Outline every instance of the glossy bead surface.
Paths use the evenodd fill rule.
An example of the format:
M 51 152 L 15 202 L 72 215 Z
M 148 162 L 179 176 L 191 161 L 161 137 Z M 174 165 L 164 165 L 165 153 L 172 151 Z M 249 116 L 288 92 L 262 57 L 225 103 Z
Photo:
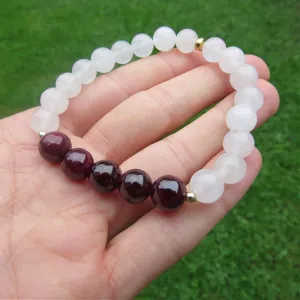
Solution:
M 247 165 L 244 159 L 240 157 L 233 155 L 225 153 L 218 157 L 215 163 L 215 167 L 214 168 L 217 175 L 224 183 L 229 184 L 234 184 L 240 182 L 244 177 L 246 173 L 247 169 Z
M 194 30 L 190 29 L 183 29 L 177 34 L 176 41 L 176 47 L 183 53 L 189 53 L 194 51 L 195 44 L 198 38 L 198 36 L 196 32 Z
M 62 169 L 67 177 L 71 179 L 76 181 L 83 180 L 89 177 L 92 171 L 93 166 L 94 162 L 92 155 L 87 151 L 83 149 L 79 148 L 75 148 L 70 151 L 66 154 L 65 158 L 62 163 Z
M 119 187 L 120 195 L 127 201 L 133 204 L 137 204 L 142 202 L 147 199 L 150 195 L 152 190 L 152 181 L 149 175 L 145 172 L 137 169 L 132 169 L 134 170 L 130 170 L 123 174 L 122 178 L 122 182 L 120 188 Z
M 233 131 L 237 131 L 248 132 L 252 131 L 255 127 L 257 123 L 257 115 L 248 105 L 242 104 L 234 106 L 228 111 L 228 112 L 226 116 L 226 123 L 228 128 Z
M 229 131 L 225 136 L 223 140 L 223 147 L 225 152 L 229 154 L 235 155 L 241 157 L 246 157 L 250 155 L 254 148 L 255 142 L 253 137 L 251 133 L 247 132 L 243 132 Z
M 114 43 L 111 49 L 112 52 L 114 57 L 115 62 L 116 62 L 119 64 L 126 64 L 130 62 L 133 56 L 133 50 L 131 44 L 126 41 L 118 41 Z
M 242 104 L 246 104 L 250 106 L 254 111 L 257 111 L 263 106 L 264 102 L 264 95 L 262 91 L 258 88 L 256 87 L 250 87 L 248 88 L 242 89 L 236 92 L 234 97 L 234 101 L 235 105 Z
M 72 68 L 72 72 L 81 84 L 89 84 L 94 81 L 97 75 L 97 71 L 95 67 L 90 60 L 86 59 L 83 59 L 76 61 Z
M 39 151 L 41 156 L 46 160 L 50 162 L 57 163 L 59 163 L 63 161 L 65 156 L 67 152 L 71 150 L 72 146 L 71 142 L 69 138 L 69 137 L 62 133 L 57 131 L 55 132 L 50 132 L 44 135 L 41 139 L 39 145 Z
M 56 131 L 59 127 L 60 121 L 58 115 L 50 112 L 42 108 L 37 109 L 32 115 L 30 126 L 36 133 L 43 132 L 48 133 L 46 132 Z
M 235 72 L 237 68 L 245 63 L 245 57 L 244 53 L 240 48 L 236 47 L 228 47 L 227 49 L 223 51 L 221 57 L 220 56 L 219 66 L 222 71 L 226 73 L 230 73 Z
M 114 68 L 115 64 L 114 56 L 110 49 L 102 47 L 97 49 L 92 53 L 91 58 L 91 60 L 97 71 L 101 73 L 107 73 L 111 71 Z
M 231 74 L 229 79 L 231 85 L 234 89 L 238 91 L 247 88 L 256 86 L 258 78 L 258 74 L 256 70 L 253 66 L 246 64 L 239 67 Z
M 202 169 L 195 173 L 192 177 L 190 181 L 190 187 L 192 192 L 196 194 L 197 200 L 202 203 L 212 203 L 218 200 L 222 195 L 224 191 L 224 183 L 217 175 L 214 170 L 206 169 Z
M 65 94 L 55 88 L 49 88 L 42 93 L 40 100 L 41 107 L 50 112 L 58 115 L 64 113 L 67 109 L 69 104 L 69 100 Z
M 64 73 L 57 78 L 56 83 L 56 88 L 63 93 L 69 98 L 71 98 L 75 97 L 80 93 L 81 89 L 81 84 L 74 74 L 70 73 Z
M 168 176 L 163 176 L 156 180 L 153 185 L 152 195 L 151 193 L 153 204 L 158 208 L 164 210 L 175 210 L 181 207 L 185 200 L 185 194 L 187 191 L 185 184 L 180 180 L 176 177 L 167 175 Z
M 210 38 L 207 40 L 205 42 L 202 49 L 202 54 L 205 60 L 209 62 L 219 62 L 221 55 L 226 48 L 226 44 L 225 43 L 222 39 L 217 37 L 212 37 L 214 38 Z
M 154 47 L 154 44 L 152 39 L 149 35 L 145 34 L 141 33 L 143 34 L 137 34 L 133 39 L 131 43 L 133 51 L 136 56 L 141 58 L 150 56 L 153 51 Z
M 122 177 L 122 173 L 118 165 L 111 161 L 105 160 L 96 163 L 93 167 L 92 172 L 89 178 L 89 179 L 92 184 L 98 191 L 103 192 L 111 192 L 117 189 L 121 184 Z
M 153 38 L 153 41 L 156 48 L 160 51 L 165 52 L 170 50 L 175 46 L 176 38 L 176 34 L 172 28 L 164 26 L 159 28 L 155 31 Z

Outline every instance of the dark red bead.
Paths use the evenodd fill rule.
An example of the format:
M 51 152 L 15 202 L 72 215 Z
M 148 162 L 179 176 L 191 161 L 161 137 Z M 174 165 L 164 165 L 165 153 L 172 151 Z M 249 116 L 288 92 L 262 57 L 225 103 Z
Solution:
M 95 188 L 101 192 L 110 192 L 116 190 L 121 185 L 122 173 L 118 165 L 111 161 L 105 160 L 96 163 L 93 167 L 92 172 L 89 178 L 90 181 Z
M 39 144 L 39 151 L 41 156 L 46 160 L 53 163 L 61 163 L 64 159 L 65 156 L 67 152 L 71 150 L 72 146 L 71 141 L 68 136 L 60 132 L 49 132 L 42 137 Z
M 134 170 L 130 170 L 123 174 L 122 178 L 122 182 L 119 190 L 121 195 L 124 199 L 130 203 L 135 204 L 141 203 L 149 197 L 151 193 L 152 187 L 152 181 L 149 175 L 145 172 L 137 169 L 132 169 Z
M 66 154 L 65 158 L 62 163 L 62 169 L 66 175 L 68 177 L 73 180 L 83 180 L 87 178 L 91 174 L 94 161 L 92 155 L 87 151 L 83 149 L 79 148 L 75 148 L 70 151 Z
M 163 210 L 175 210 L 181 207 L 185 200 L 185 193 L 187 192 L 185 184 L 176 177 L 167 175 L 168 176 L 163 176 L 156 180 L 153 185 L 152 195 L 152 199 L 155 206 Z

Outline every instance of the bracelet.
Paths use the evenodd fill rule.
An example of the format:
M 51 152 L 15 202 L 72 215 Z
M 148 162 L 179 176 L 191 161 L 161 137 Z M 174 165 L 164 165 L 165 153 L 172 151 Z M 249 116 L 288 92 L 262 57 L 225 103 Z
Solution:
M 68 178 L 77 181 L 88 179 L 99 192 L 111 192 L 118 189 L 122 198 L 133 204 L 141 203 L 151 196 L 154 206 L 164 210 L 175 210 L 182 206 L 185 201 L 192 202 L 212 203 L 220 199 L 224 191 L 224 185 L 239 183 L 244 177 L 247 170 L 247 165 L 244 158 L 251 154 L 254 147 L 254 139 L 250 132 L 256 127 L 257 119 L 256 112 L 262 107 L 264 100 L 263 92 L 256 87 L 258 74 L 254 67 L 245 63 L 245 56 L 242 50 L 236 47 L 227 47 L 222 39 L 215 37 L 206 40 L 199 38 L 196 32 L 190 29 L 185 29 L 176 34 L 170 27 L 161 27 L 155 31 L 153 38 L 145 34 L 139 34 L 134 37 L 131 44 L 125 41 L 118 41 L 110 48 L 98 48 L 92 53 L 91 60 L 82 59 L 73 64 L 72 73 L 64 73 L 57 78 L 55 88 L 50 88 L 43 92 L 40 99 L 41 107 L 33 113 L 31 121 L 31 128 L 42 136 L 39 144 L 39 151 L 42 157 L 51 163 L 61 163 L 62 169 Z M 69 99 L 75 97 L 80 93 L 82 84 L 89 84 L 95 80 L 97 73 L 108 73 L 118 64 L 126 64 L 130 62 L 134 54 L 141 58 L 151 56 L 154 46 L 160 51 L 167 52 L 175 46 L 183 53 L 189 53 L 195 50 L 201 51 L 204 58 L 207 62 L 218 63 L 222 71 L 229 74 L 230 85 L 236 90 L 234 98 L 234 105 L 228 112 L 226 118 L 226 124 L 229 129 L 223 140 L 224 154 L 218 157 L 212 170 L 204 169 L 197 171 L 190 180 L 190 191 L 188 192 L 185 184 L 179 179 L 170 175 L 160 177 L 153 184 L 149 175 L 144 171 L 137 169 L 129 170 L 123 174 L 117 164 L 108 160 L 103 160 L 95 163 L 91 154 L 86 150 L 79 148 L 72 149 L 71 140 L 64 134 L 57 131 L 59 127 L 59 115 L 65 112 L 69 104 Z

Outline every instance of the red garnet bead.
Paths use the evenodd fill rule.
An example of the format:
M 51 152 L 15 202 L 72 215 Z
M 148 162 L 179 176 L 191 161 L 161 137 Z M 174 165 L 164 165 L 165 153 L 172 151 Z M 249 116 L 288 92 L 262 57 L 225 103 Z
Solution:
M 152 199 L 155 206 L 163 210 L 175 210 L 181 207 L 185 200 L 185 193 L 187 192 L 185 184 L 176 177 L 167 175 L 168 176 L 163 176 L 156 180 L 153 185 L 152 195 Z
M 93 167 L 92 172 L 89 178 L 90 181 L 95 188 L 101 192 L 110 192 L 116 190 L 121 185 L 122 173 L 118 165 L 111 161 L 105 160 L 96 163 Z
M 67 152 L 71 150 L 72 146 L 71 142 L 68 136 L 60 132 L 49 132 L 42 137 L 39 144 L 39 151 L 41 156 L 46 160 L 53 163 L 61 163 L 64 159 L 65 156 Z
M 62 163 L 62 169 L 66 175 L 68 177 L 73 180 L 77 181 L 86 179 L 91 174 L 94 161 L 92 155 L 87 151 L 83 149 L 79 148 L 76 148 L 71 150 L 66 154 L 65 158 Z
M 149 175 L 145 172 L 141 170 L 137 169 L 132 169 L 134 170 L 130 170 L 123 174 L 122 178 L 122 182 L 119 190 L 122 197 L 127 201 L 132 204 L 137 204 L 142 202 L 150 196 L 152 188 L 152 181 Z

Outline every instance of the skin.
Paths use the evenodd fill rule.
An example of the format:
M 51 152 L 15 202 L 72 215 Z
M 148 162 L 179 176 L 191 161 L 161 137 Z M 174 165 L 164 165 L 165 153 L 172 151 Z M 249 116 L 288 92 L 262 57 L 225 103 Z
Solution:
M 257 148 L 246 160 L 249 169 L 243 181 L 234 185 L 227 185 L 223 197 L 215 203 L 210 205 L 185 203 L 180 211 L 167 214 L 153 208 L 150 199 L 140 205 L 130 205 L 120 198 L 117 192 L 105 195 L 97 194 L 87 182 L 75 183 L 67 179 L 58 166 L 47 163 L 40 156 L 37 149 L 39 138 L 29 127 L 32 109 L 7 118 L 0 121 L 0 216 L 1 220 L 0 237 L 0 299 L 130 299 L 152 280 L 196 246 L 205 236 L 246 193 L 261 168 L 262 158 Z M 96 160 L 111 159 L 120 165 L 123 171 L 133 168 L 144 169 L 154 179 L 167 174 L 175 175 L 188 184 L 190 178 L 194 172 L 202 168 L 210 168 L 222 149 L 222 138 L 226 134 L 225 115 L 233 103 L 233 91 L 229 85 L 228 76 L 220 71 L 217 65 L 205 63 L 200 52 L 184 55 L 175 50 L 168 53 L 163 53 L 138 61 L 97 78 L 91 85 L 85 86 L 79 96 L 71 100 L 69 110 L 61 116 L 61 130 L 71 138 L 74 147 L 81 147 L 90 151 Z M 247 56 L 247 62 L 257 68 L 260 77 L 259 85 L 265 96 L 265 103 L 258 113 L 258 127 L 278 110 L 279 98 L 277 91 L 268 81 L 270 73 L 265 63 L 255 56 Z M 199 118 L 184 128 L 164 138 L 198 112 L 215 102 L 220 102 Z

